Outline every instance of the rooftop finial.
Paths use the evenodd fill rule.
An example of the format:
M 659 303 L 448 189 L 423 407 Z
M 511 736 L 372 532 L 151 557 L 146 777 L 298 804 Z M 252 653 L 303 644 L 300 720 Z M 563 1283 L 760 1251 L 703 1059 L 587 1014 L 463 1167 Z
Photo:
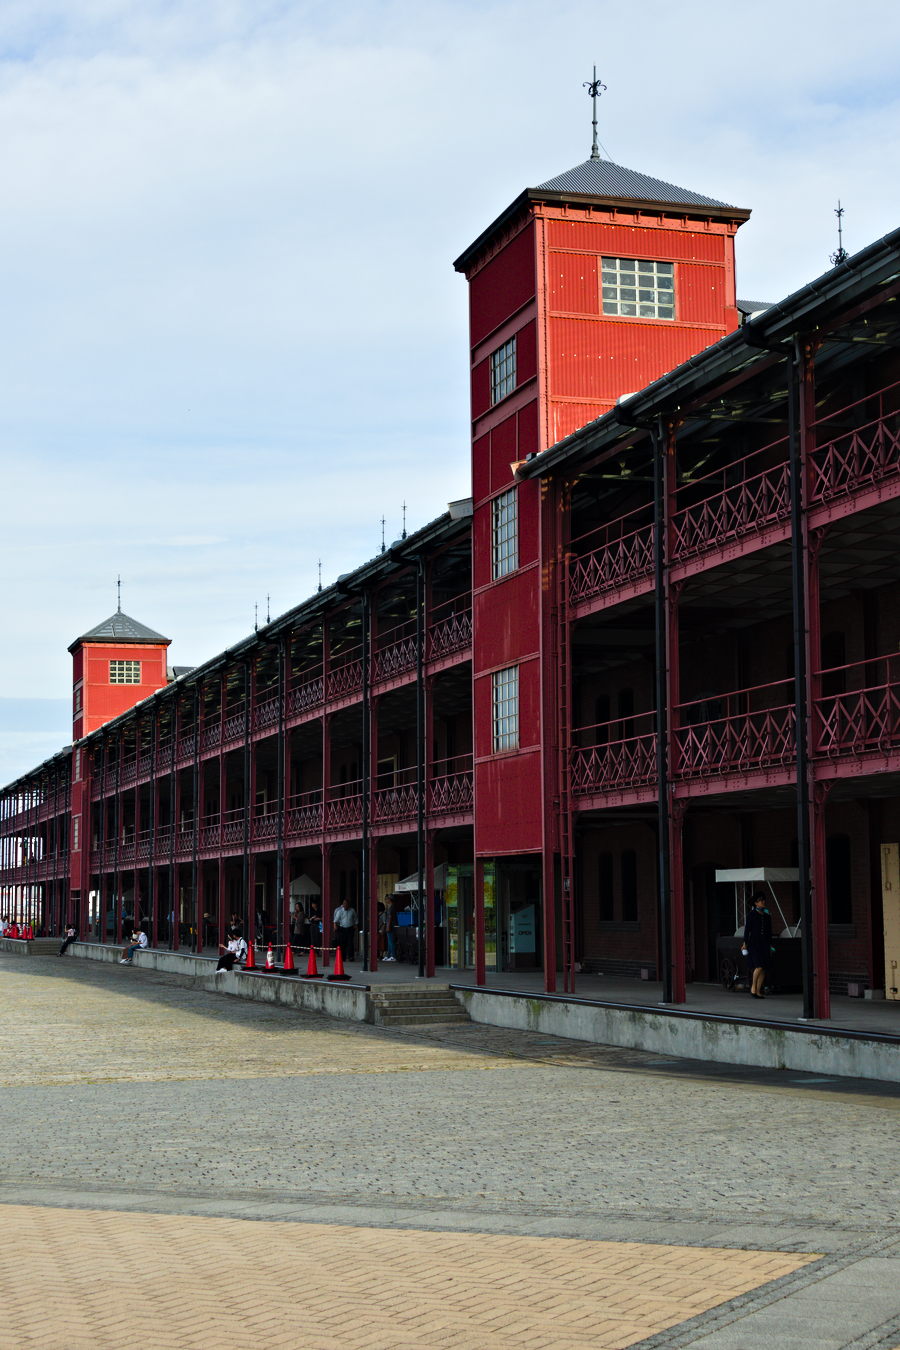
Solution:
M 267 624 L 271 622 L 270 603 L 270 595 L 271 594 L 267 593 L 266 598 L 266 620 Z
M 386 550 L 385 533 L 385 529 L 386 519 L 384 515 L 381 518 L 381 553 L 384 554 Z
M 322 592 L 322 562 L 320 558 L 318 561 L 318 592 Z
M 404 499 L 402 506 L 402 520 L 403 524 L 401 538 L 405 540 L 407 537 L 406 518 L 407 510 L 407 504 Z
M 844 212 L 839 199 L 837 207 L 834 212 L 837 218 L 838 226 L 838 247 L 836 251 L 830 255 L 830 260 L 836 267 L 848 259 L 849 254 L 843 246 L 842 239 L 842 217 Z
M 258 603 L 254 601 L 254 632 L 258 632 Z
M 583 86 L 587 89 L 592 99 L 593 116 L 592 120 L 593 134 L 592 148 L 590 159 L 595 160 L 600 160 L 597 129 L 597 99 L 607 87 L 597 76 L 596 66 L 593 66 L 593 79 L 588 82 L 583 82 Z
M 121 576 L 117 575 L 117 612 L 121 614 Z

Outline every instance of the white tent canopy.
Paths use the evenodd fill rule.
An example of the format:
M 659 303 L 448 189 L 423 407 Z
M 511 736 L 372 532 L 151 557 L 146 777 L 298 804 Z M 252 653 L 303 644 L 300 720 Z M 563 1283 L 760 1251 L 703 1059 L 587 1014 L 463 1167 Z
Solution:
M 396 883 L 394 887 L 394 893 L 412 893 L 417 894 L 419 890 L 419 874 L 416 872 Z M 434 890 L 443 892 L 446 888 L 446 878 L 447 868 L 444 863 L 434 869 Z
M 321 887 L 310 877 L 305 873 L 290 882 L 290 894 L 293 899 L 301 899 L 315 897 L 319 897 L 321 893 Z
M 736 868 L 716 869 L 715 876 L 716 882 L 795 882 L 799 880 L 799 872 L 796 868 L 756 867 L 749 868 Z
M 747 898 L 746 887 L 754 883 L 763 885 L 768 888 L 774 907 L 780 916 L 783 927 L 781 937 L 795 937 L 799 935 L 800 927 L 799 923 L 789 927 L 774 887 L 777 883 L 793 883 L 799 881 L 799 870 L 795 868 L 762 867 L 731 868 L 715 869 L 715 882 L 734 883 L 735 913 L 735 934 L 743 932 L 742 909 L 746 910 Z

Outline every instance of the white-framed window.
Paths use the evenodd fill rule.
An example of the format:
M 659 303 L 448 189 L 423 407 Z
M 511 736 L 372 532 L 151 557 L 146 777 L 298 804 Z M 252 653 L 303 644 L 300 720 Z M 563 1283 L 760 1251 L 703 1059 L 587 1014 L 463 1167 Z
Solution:
M 141 662 L 137 660 L 128 660 L 117 659 L 109 661 L 109 678 L 111 684 L 141 684 Z
M 80 816 L 76 815 L 72 819 L 72 851 L 78 851 L 80 847 Z
M 602 262 L 602 310 L 604 314 L 673 320 L 675 315 L 674 264 L 670 262 L 603 257 Z
M 517 490 L 513 488 L 494 498 L 492 502 L 492 571 L 493 579 L 497 579 L 515 571 L 518 565 Z
M 492 673 L 492 718 L 493 736 L 492 740 L 494 752 L 518 748 L 519 740 L 519 695 L 518 666 L 514 666 Z
M 513 337 L 493 352 L 490 357 L 491 391 L 491 405 L 496 404 L 516 389 L 516 338 Z

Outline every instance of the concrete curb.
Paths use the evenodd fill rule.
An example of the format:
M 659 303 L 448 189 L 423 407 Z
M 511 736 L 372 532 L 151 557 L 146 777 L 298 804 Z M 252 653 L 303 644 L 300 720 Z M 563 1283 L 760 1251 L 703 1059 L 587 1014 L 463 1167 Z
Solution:
M 701 1060 L 900 1083 L 900 1041 L 892 1038 L 840 1032 L 828 1029 L 747 1022 L 670 1010 L 608 1005 L 550 996 L 531 996 L 452 985 L 474 1022 L 502 1027 Z
M 239 969 L 220 975 L 215 974 L 216 958 L 149 948 L 134 955 L 134 966 L 172 975 L 191 987 L 239 998 L 320 1012 L 332 1017 L 363 1022 L 372 1020 L 367 986 L 350 983 L 335 984 L 322 980 L 313 981 L 299 977 L 249 973 Z M 71 944 L 67 956 L 110 963 L 119 963 L 123 947 L 79 942 Z

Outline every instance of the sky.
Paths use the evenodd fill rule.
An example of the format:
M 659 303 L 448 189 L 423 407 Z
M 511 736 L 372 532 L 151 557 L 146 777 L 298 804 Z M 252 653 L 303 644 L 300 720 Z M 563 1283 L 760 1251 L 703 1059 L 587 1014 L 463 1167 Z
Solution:
M 900 224 L 900 7 L 892 0 L 757 0 L 754 5 L 595 0 L 354 3 L 284 0 L 4 0 L 0 10 L 0 466 L 3 620 L 0 644 L 0 784 L 66 745 L 70 735 L 71 641 L 115 611 L 118 574 L 124 611 L 171 638 L 170 663 L 194 666 L 251 632 L 255 616 L 285 612 L 325 583 L 369 559 L 403 530 L 422 526 L 469 492 L 466 284 L 451 262 L 518 193 L 589 157 L 591 65 L 608 86 L 599 104 L 601 146 L 612 161 L 754 211 L 737 238 L 738 295 L 774 302 L 825 271 L 837 243 L 834 206 L 844 203 L 845 246 L 853 253 Z

